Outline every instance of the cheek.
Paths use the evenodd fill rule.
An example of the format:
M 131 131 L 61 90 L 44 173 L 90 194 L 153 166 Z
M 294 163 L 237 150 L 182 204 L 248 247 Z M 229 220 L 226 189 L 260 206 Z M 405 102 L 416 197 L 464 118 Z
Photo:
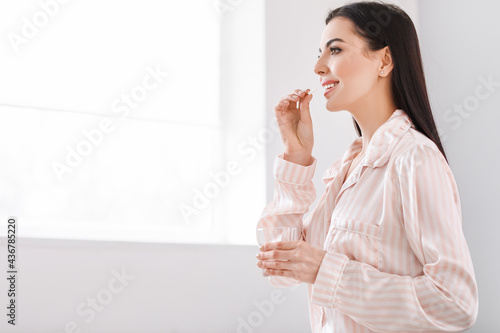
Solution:
M 370 72 L 370 64 L 356 57 L 345 57 L 340 59 L 336 65 L 335 68 L 337 74 L 337 78 L 341 81 L 346 88 L 351 88 L 352 85 L 359 87 L 370 81 L 371 77 Z
M 336 61 L 335 62 L 332 67 L 332 72 L 339 80 L 344 81 L 349 80 L 349 78 L 356 74 L 356 62 L 351 59 L 350 60 L 348 56 L 345 56 Z
M 346 56 L 341 59 L 338 59 L 332 68 L 332 73 L 341 83 L 338 98 L 344 101 L 356 99 L 366 94 L 372 89 L 374 82 L 374 77 L 372 71 L 372 64 L 363 59 L 359 59 L 358 57 L 351 56 L 353 57 Z

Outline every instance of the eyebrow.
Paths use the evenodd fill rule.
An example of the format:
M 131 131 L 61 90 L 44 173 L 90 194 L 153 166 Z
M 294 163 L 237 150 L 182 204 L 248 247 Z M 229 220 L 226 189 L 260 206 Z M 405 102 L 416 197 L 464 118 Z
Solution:
M 325 44 L 325 49 L 329 47 L 329 45 L 336 41 L 343 42 L 345 43 L 345 41 L 340 38 L 334 38 L 330 40 Z M 319 52 L 321 53 L 322 52 L 321 48 L 319 48 Z

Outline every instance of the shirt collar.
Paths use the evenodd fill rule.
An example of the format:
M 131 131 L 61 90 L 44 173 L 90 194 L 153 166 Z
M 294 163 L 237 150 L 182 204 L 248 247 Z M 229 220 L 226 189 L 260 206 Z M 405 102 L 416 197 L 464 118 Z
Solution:
M 401 109 L 397 109 L 393 113 L 374 133 L 370 141 L 365 155 L 360 164 L 376 168 L 386 164 L 395 146 L 401 137 L 409 128 L 414 126 L 408 115 Z M 325 172 L 322 179 L 326 183 L 330 179 L 336 176 L 341 166 L 353 159 L 362 148 L 362 137 L 358 137 L 351 143 L 342 158 L 329 167 Z

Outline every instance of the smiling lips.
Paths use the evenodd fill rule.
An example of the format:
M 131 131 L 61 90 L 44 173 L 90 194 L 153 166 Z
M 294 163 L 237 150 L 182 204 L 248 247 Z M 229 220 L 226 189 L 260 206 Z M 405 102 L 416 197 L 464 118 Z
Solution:
M 338 84 L 339 83 L 337 80 L 337 82 L 330 80 L 322 82 L 322 86 L 324 87 L 325 91 L 324 95 L 326 98 L 326 95 L 330 93 Z

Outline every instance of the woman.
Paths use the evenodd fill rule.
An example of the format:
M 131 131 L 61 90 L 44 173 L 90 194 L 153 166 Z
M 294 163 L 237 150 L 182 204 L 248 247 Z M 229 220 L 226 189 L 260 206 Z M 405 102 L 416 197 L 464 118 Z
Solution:
M 256 227 L 299 227 L 300 241 L 267 243 L 261 246 L 257 264 L 277 287 L 285 287 L 304 282 L 308 283 L 310 318 L 313 332 L 424 332 L 461 331 L 474 325 L 478 310 L 478 294 L 472 262 L 462 228 L 461 206 L 458 191 L 435 126 L 427 94 L 417 36 L 412 20 L 398 6 L 369 2 L 347 4 L 330 12 L 321 38 L 319 58 L 314 69 L 325 89 L 326 107 L 331 112 L 345 110 L 351 113 L 359 136 L 348 148 L 345 154 L 328 168 L 322 177 L 326 189 L 312 212 L 302 220 L 316 196 L 312 179 L 317 161 L 312 155 L 313 131 L 309 108 L 312 95 L 298 89 L 282 99 L 275 108 L 275 114 L 285 148 L 284 152 L 275 158 L 273 173 L 276 181 L 274 199 L 264 209 Z

